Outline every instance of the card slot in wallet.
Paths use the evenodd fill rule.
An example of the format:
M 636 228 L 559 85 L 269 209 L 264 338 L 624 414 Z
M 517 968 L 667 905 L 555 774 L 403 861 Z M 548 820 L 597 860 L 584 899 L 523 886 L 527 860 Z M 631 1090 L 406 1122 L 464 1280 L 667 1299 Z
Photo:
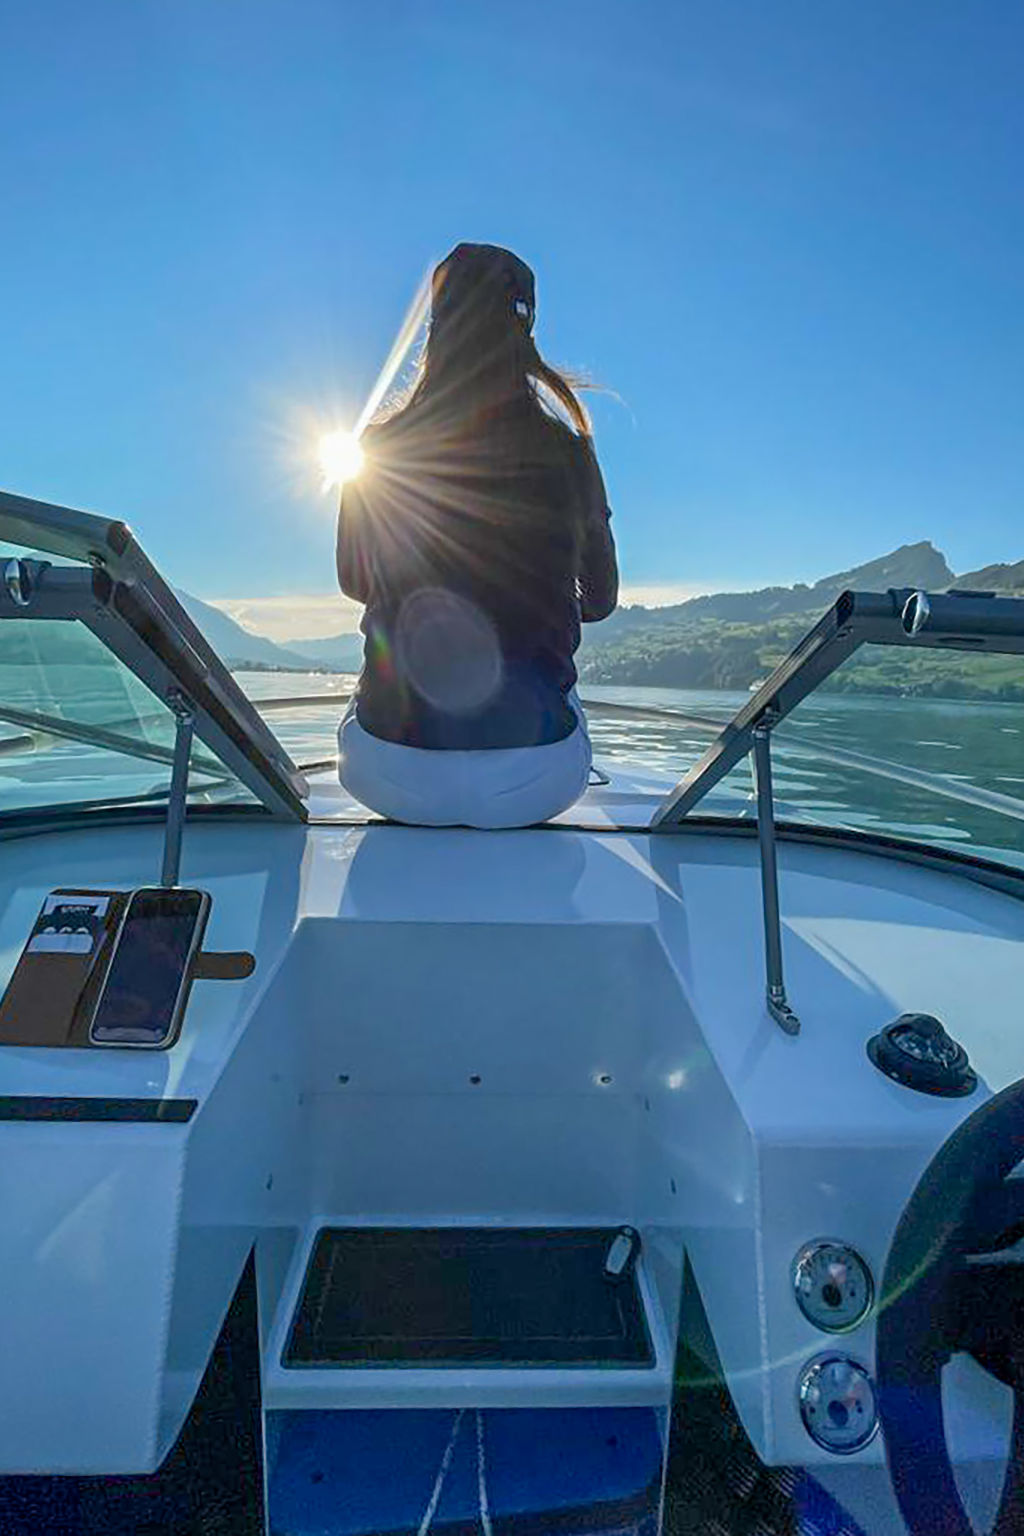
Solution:
M 31 1046 L 87 1046 L 90 1019 L 106 972 L 129 893 L 124 891 L 58 890 L 47 897 L 0 1002 L 0 1044 Z

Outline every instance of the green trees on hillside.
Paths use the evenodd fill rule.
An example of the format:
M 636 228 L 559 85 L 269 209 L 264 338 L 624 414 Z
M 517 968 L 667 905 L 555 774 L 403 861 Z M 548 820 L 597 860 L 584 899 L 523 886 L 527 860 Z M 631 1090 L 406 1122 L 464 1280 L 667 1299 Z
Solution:
M 769 675 L 810 626 L 803 617 L 762 624 L 729 624 L 708 620 L 643 629 L 584 646 L 578 667 L 583 682 L 629 686 L 744 690 Z M 955 698 L 989 698 L 1024 702 L 1024 659 L 884 647 L 864 647 L 824 685 L 835 692 Z

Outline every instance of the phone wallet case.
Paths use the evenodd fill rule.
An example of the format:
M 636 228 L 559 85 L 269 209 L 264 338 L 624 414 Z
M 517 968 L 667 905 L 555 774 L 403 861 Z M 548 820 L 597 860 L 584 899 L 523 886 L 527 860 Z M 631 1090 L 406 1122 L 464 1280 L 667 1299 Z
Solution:
M 91 1016 L 112 952 L 114 941 L 130 892 L 62 889 L 49 894 L 25 945 L 0 1004 L 0 1044 L 31 1046 L 87 1046 Z

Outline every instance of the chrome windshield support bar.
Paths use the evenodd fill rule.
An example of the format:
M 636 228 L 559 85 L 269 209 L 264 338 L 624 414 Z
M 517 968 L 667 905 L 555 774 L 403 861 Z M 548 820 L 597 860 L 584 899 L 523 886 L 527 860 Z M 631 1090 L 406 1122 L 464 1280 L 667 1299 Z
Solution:
M 175 732 L 174 751 L 166 821 L 160 886 L 171 888 L 177 885 L 180 872 L 181 852 L 187 801 L 189 764 L 194 730 L 194 713 L 188 700 L 177 690 L 171 690 L 168 696 L 168 703 L 175 715 Z
M 792 1035 L 799 1033 L 801 1022 L 788 1003 L 783 974 L 783 967 L 771 759 L 770 736 L 775 717 L 767 713 L 752 731 L 752 745 L 757 797 L 757 819 L 760 856 L 766 971 L 766 1002 L 770 1014 L 786 1033 Z
M 196 735 L 211 758 L 252 795 L 274 816 L 291 821 L 305 821 L 308 784 L 270 728 L 191 619 L 179 599 L 152 566 L 125 524 L 0 491 L 0 539 L 76 562 L 70 565 L 24 557 L 0 563 L 0 620 L 78 621 L 161 702 L 162 708 L 172 687 L 188 698 Z M 141 744 L 131 755 L 167 762 L 170 753 L 149 741 L 149 732 L 133 729 Z M 101 741 L 94 725 L 80 728 L 89 731 L 97 746 L 122 751 L 112 731 Z M 63 734 L 72 738 L 73 720 Z
M 969 593 L 928 594 L 908 589 L 892 589 L 884 593 L 845 591 L 711 743 L 702 757 L 668 794 L 652 820 L 651 831 L 671 831 L 752 749 L 752 734 L 768 711 L 783 720 L 863 644 L 1024 655 L 1024 599 Z

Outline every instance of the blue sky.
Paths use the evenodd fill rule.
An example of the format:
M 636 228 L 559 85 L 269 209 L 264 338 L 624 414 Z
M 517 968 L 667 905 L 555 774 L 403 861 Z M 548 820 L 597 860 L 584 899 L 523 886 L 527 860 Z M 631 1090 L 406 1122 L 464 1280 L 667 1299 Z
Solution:
M 467 0 L 44 0 L 5 7 L 0 22 L 0 339 L 0 481 L 10 489 L 126 517 L 167 575 L 201 597 L 225 599 L 278 635 L 339 629 L 332 593 L 332 503 L 321 495 L 309 459 L 317 424 L 358 414 L 425 267 L 463 237 L 511 244 L 538 270 L 541 344 L 552 359 L 583 367 L 618 396 L 597 397 L 594 414 L 629 589 L 741 587 L 813 577 L 929 536 L 959 569 L 1024 555 L 1024 10 L 1017 0 L 712 0 L 483 3 Z

